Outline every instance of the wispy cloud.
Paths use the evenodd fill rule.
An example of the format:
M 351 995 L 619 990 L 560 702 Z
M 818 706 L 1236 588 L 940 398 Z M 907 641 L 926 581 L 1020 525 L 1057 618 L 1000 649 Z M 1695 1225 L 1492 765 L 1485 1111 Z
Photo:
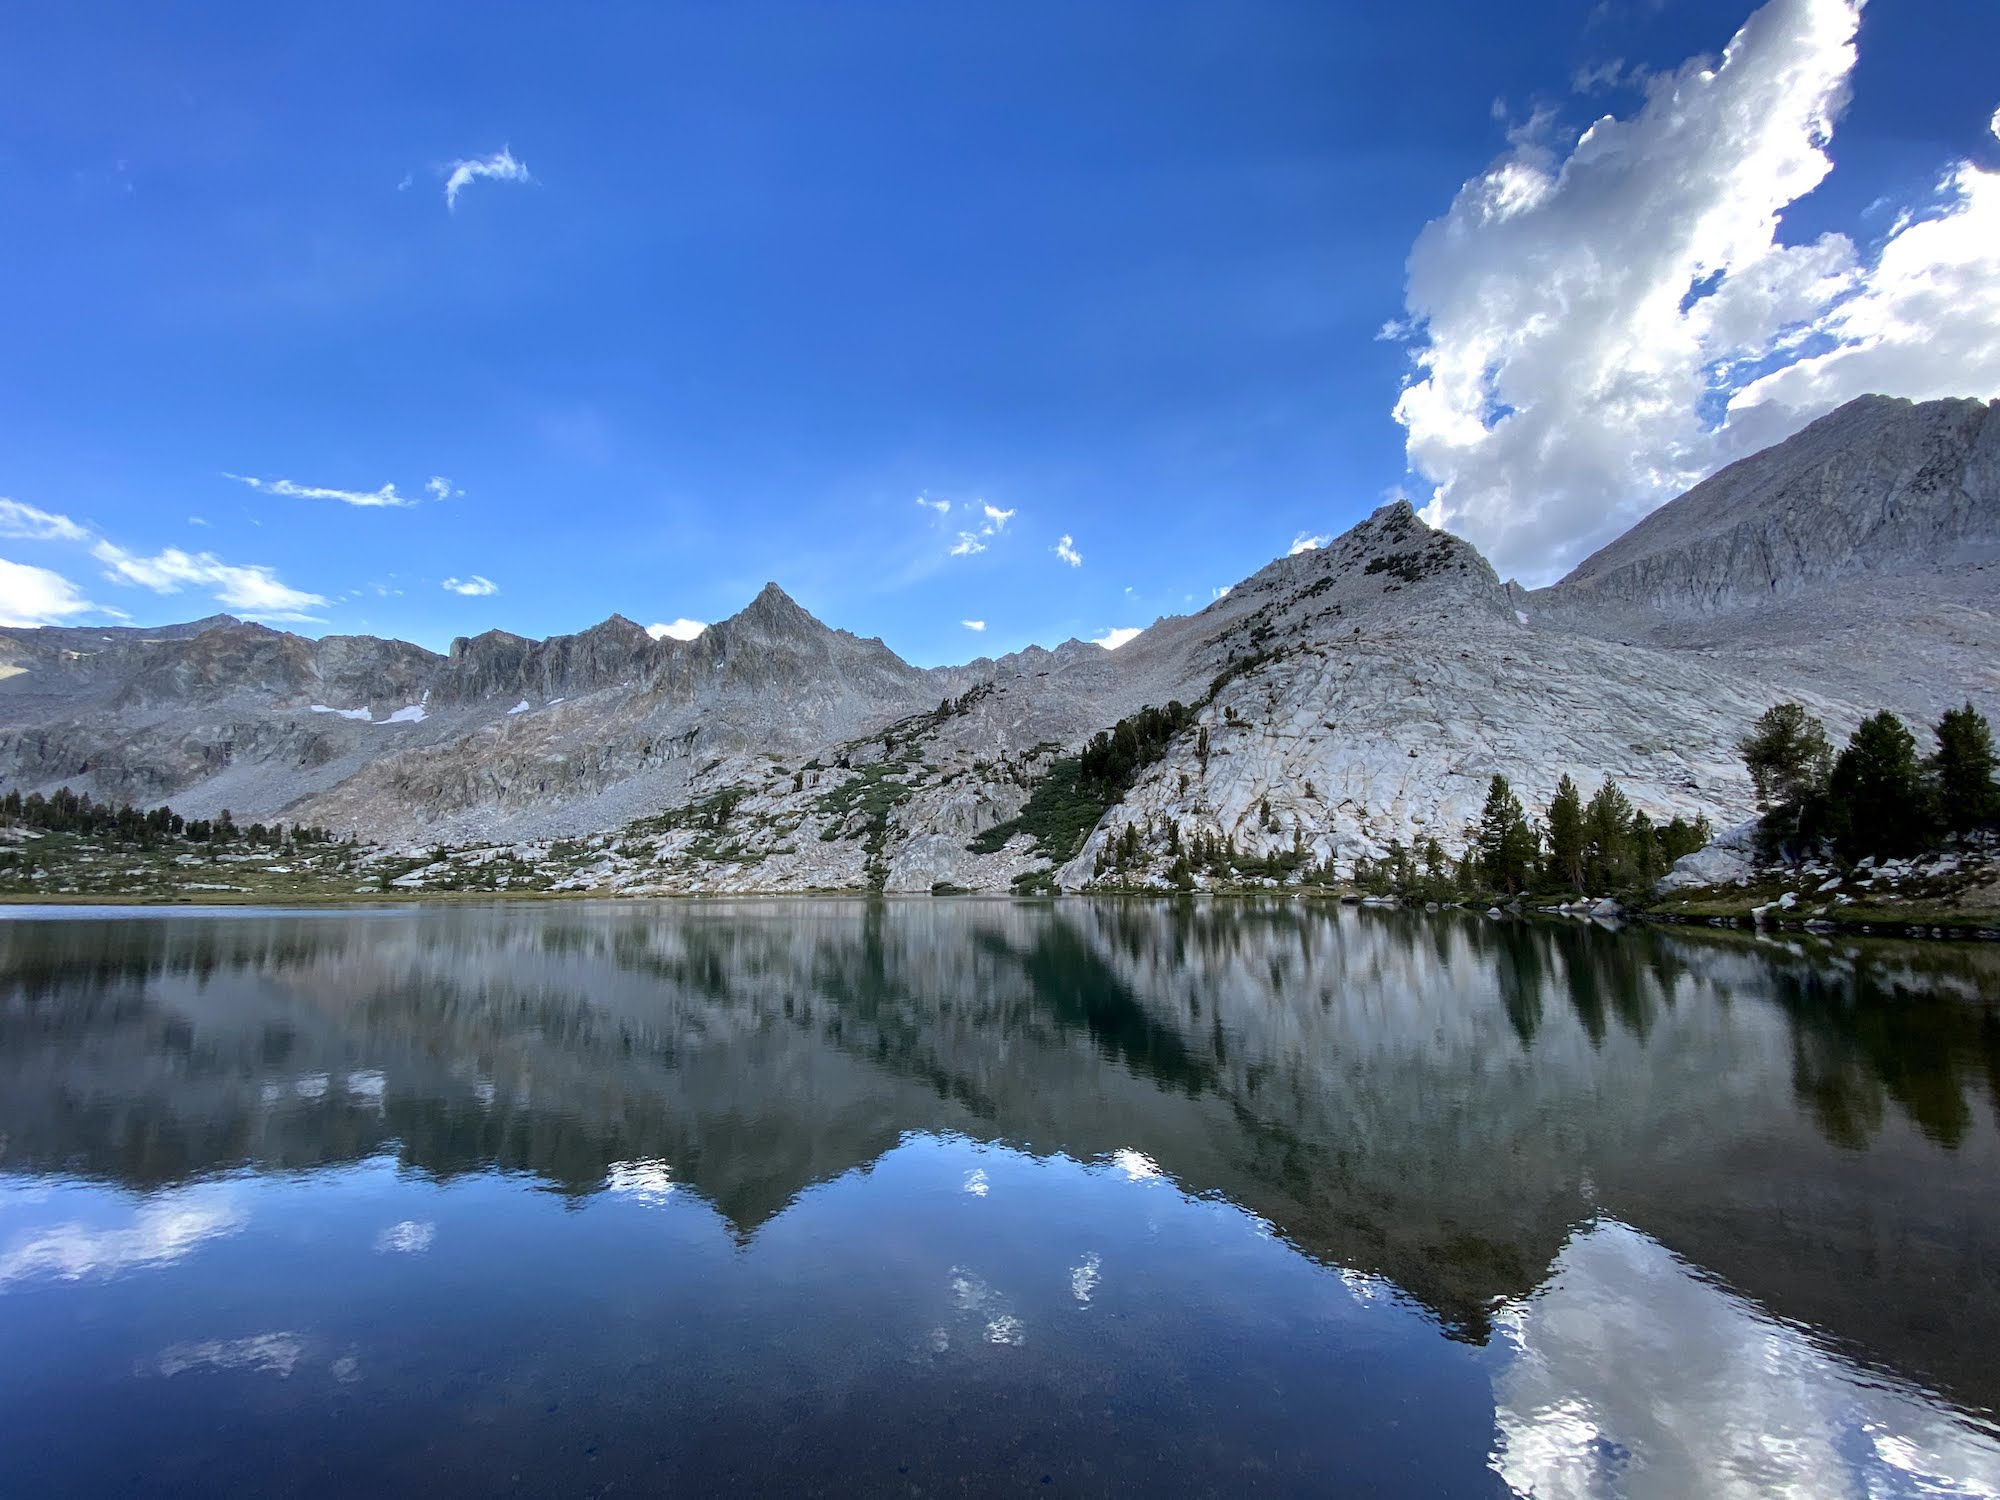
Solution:
M 1316 550 L 1326 545 L 1330 537 L 1324 534 L 1299 533 L 1293 540 L 1288 550 L 1287 556 L 1294 556 L 1307 551 Z
M 1110 629 L 1102 636 L 1093 639 L 1091 643 L 1113 652 L 1142 634 L 1142 627 L 1118 627 Z
M 706 623 L 686 618 L 678 618 L 670 623 L 655 623 L 647 627 L 647 634 L 656 640 L 668 638 L 683 641 L 693 640 L 708 628 Z
M 289 1378 L 306 1354 L 306 1344 L 298 1333 L 280 1330 L 229 1341 L 212 1340 L 172 1345 L 159 1355 L 156 1366 L 159 1374 L 169 1378 L 191 1370 L 251 1370 Z
M 512 155 L 509 147 L 503 146 L 499 151 L 485 157 L 460 159 L 447 164 L 445 192 L 448 208 L 454 210 L 459 193 L 473 182 L 481 179 L 532 184 L 535 180 L 525 164 Z
M 65 515 L 45 511 L 10 499 L 0 498 L 0 536 L 36 541 L 58 541 L 83 542 L 90 540 L 91 532 Z
M 468 597 L 480 597 L 493 595 L 500 591 L 497 585 L 491 580 L 480 575 L 472 575 L 463 579 L 452 577 L 443 581 L 442 587 L 448 591 Z
M 1081 567 L 1083 560 L 1082 555 L 1075 549 L 1072 535 L 1064 534 L 1053 549 L 1058 558 L 1072 567 Z
M 212 523 L 205 518 L 198 515 L 189 515 L 187 519 L 187 524 L 191 526 L 205 527 L 210 527 Z
M 426 481 L 425 489 L 435 499 L 441 501 L 462 497 L 464 493 L 463 489 L 454 486 L 450 480 L 443 476 L 433 475 Z
M 0 625 L 26 627 L 59 624 L 74 616 L 95 611 L 98 607 L 82 595 L 68 579 L 52 570 L 0 559 Z
M 376 491 L 366 492 L 329 487 L 301 485 L 287 479 L 268 480 L 224 471 L 224 477 L 237 481 L 261 493 L 292 498 L 331 500 L 362 508 L 407 507 L 417 504 L 416 498 L 398 493 L 393 483 L 386 484 Z
M 958 540 L 949 550 L 952 556 L 974 555 L 987 550 L 987 545 L 976 532 L 962 531 L 958 535 Z
M 994 534 L 1004 529 L 1006 524 L 1016 513 L 1015 509 L 1003 509 L 982 501 L 982 510 L 987 523 L 983 530 L 988 534 Z
M 239 1232 L 248 1218 L 226 1186 L 203 1185 L 161 1193 L 133 1210 L 128 1225 L 96 1228 L 75 1222 L 56 1224 L 16 1239 L 0 1255 L 0 1287 L 28 1279 L 74 1280 L 162 1266 L 180 1260 L 206 1241 Z
M 68 517 L 8 499 L 0 499 L 0 535 L 29 540 L 82 544 L 105 567 L 108 580 L 170 595 L 188 587 L 204 587 L 224 606 L 269 620 L 315 620 L 303 610 L 329 603 L 325 596 L 286 586 L 269 567 L 226 563 L 210 552 L 191 553 L 172 547 L 150 556 L 133 553 Z M 67 578 L 50 570 L 8 563 L 0 577 L 0 612 L 9 624 L 40 625 L 88 612 L 121 613 L 88 601 Z M 189 524 L 208 525 L 198 517 L 189 517 Z
M 929 509 L 942 516 L 948 513 L 951 507 L 951 502 L 946 499 L 933 499 L 920 494 L 916 499 L 916 505 Z
M 983 632 L 986 628 L 986 622 L 982 620 L 967 619 L 961 621 L 962 627 L 975 632 Z
M 210 552 L 190 553 L 171 546 L 152 556 L 137 555 L 100 537 L 91 548 L 91 555 L 106 566 L 106 577 L 115 582 L 140 586 L 161 594 L 173 594 L 189 587 L 205 588 L 224 606 L 262 619 L 309 622 L 318 618 L 304 611 L 330 602 L 325 596 L 286 586 L 268 566 L 227 564 Z

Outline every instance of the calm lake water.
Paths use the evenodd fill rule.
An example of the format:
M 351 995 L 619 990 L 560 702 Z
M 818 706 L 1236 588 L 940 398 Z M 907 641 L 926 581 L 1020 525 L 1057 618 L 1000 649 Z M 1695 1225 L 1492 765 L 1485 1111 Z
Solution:
M 951 1493 L 2000 1495 L 2000 951 L 1787 941 L 1281 905 L 940 900 L 495 906 L 328 913 L 13 913 L 0 927 L 0 1494 Z

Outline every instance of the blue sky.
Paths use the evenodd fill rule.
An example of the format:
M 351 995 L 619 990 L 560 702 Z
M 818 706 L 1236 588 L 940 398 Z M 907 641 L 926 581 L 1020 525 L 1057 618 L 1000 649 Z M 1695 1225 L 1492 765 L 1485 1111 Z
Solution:
M 1744 34 L 1735 78 L 1773 91 L 1747 113 L 1681 70 L 1753 20 L 1746 3 L 765 5 L 71 5 L 16 8 L 0 51 L 0 185 L 8 274 L 0 280 L 0 613 L 17 620 L 164 622 L 224 609 L 434 645 L 496 625 L 531 635 L 582 628 L 616 610 L 646 623 L 723 618 L 774 578 L 817 614 L 929 664 L 1147 624 L 1405 492 L 1524 577 L 1559 569 L 1676 484 L 1865 386 L 1996 396 L 2000 277 L 1975 248 L 2000 158 L 2000 7 L 1983 0 L 1875 1 L 1854 31 L 1849 0 L 1776 0 Z M 1776 227 L 1686 247 L 1642 284 L 1612 283 L 1620 193 L 1671 205 L 1676 182 L 1754 199 L 1761 173 L 1782 178 Z M 1599 387 L 1557 398 L 1549 370 L 1631 365 L 1619 346 L 1691 264 L 1765 308 L 1756 318 L 1720 301 L 1642 402 Z M 1944 261 L 1976 304 L 1965 359 L 1885 325 Z M 1599 245 L 1551 317 L 1480 323 L 1552 255 Z M 1582 129 L 1601 114 L 1628 122 L 1612 194 L 1558 191 Z M 1549 453 L 1582 452 L 1613 401 L 1634 435 L 1611 459 L 1551 469 Z M 1502 236 L 1476 195 L 1543 170 Z M 1588 347 L 1523 349 L 1512 327 L 1573 326 Z M 1830 166 L 1805 190 L 1776 147 Z

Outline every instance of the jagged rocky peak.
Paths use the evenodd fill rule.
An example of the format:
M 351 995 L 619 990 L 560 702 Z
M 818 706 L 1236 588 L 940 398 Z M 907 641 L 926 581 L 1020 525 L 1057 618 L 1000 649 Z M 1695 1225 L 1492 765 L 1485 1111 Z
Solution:
M 1957 398 L 1919 403 L 1897 398 L 1864 395 L 1813 422 L 1785 441 L 1730 465 L 1652 514 L 1537 598 L 1548 607 L 1640 608 L 1680 614 L 1708 613 L 1771 602 L 1845 576 L 1942 563 L 1973 554 L 1993 556 L 2000 533 L 2000 403 Z
M 134 669 L 125 675 L 118 701 L 123 706 L 134 706 L 190 700 L 213 700 L 244 693 L 290 702 L 306 701 L 317 685 L 316 642 L 256 623 L 230 619 L 230 623 L 209 628 L 195 634 L 149 640 L 132 662 Z
M 338 707 L 383 706 L 391 711 L 418 701 L 447 658 L 411 642 L 360 635 L 330 635 L 316 642 L 315 661 L 321 685 L 316 701 Z
M 577 696 L 609 686 L 634 684 L 648 678 L 666 652 L 635 621 L 616 613 L 584 631 L 536 641 L 497 629 L 456 641 L 433 686 L 434 699 L 441 704 L 504 698 L 507 702 Z
M 776 582 L 767 582 L 750 604 L 723 623 L 738 630 L 749 629 L 768 636 L 807 636 L 833 633 L 826 625 L 800 606 Z
M 641 640 L 649 642 L 653 639 L 640 624 L 621 613 L 614 612 L 603 621 L 580 633 L 580 637 L 606 641 L 619 641 L 636 647 Z
M 1373 616 L 1404 618 L 1429 610 L 1461 612 L 1469 608 L 1512 618 L 1504 590 L 1490 565 L 1470 542 L 1427 525 L 1405 499 L 1383 505 L 1346 532 L 1319 547 L 1300 551 L 1273 562 L 1210 609 L 1230 618 L 1258 609 L 1307 618 Z

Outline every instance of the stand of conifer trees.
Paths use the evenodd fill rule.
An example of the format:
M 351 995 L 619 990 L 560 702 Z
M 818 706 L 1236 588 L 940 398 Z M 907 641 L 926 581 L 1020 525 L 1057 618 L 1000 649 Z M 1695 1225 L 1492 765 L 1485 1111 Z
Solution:
M 1884 710 L 1864 720 L 1836 755 L 1820 721 L 1799 704 L 1787 702 L 1767 710 L 1738 744 L 1758 795 L 1761 840 L 1766 856 L 1800 855 L 1827 844 L 1843 859 L 1908 856 L 1946 839 L 2000 831 L 2000 784 L 1995 781 L 1995 754 L 1990 723 L 1969 703 L 1944 713 L 1931 732 L 1936 746 L 1929 756 L 1920 756 L 1915 736 L 1897 715 Z
M 245 827 L 236 824 L 229 809 L 222 809 L 214 818 L 188 820 L 164 804 L 144 811 L 129 804 L 97 802 L 87 793 L 78 793 L 65 786 L 48 795 L 11 790 L 0 797 L 0 827 L 20 827 L 44 832 L 80 835 L 112 842 L 150 845 L 169 840 L 222 844 L 240 841 L 255 846 L 281 847 L 286 844 L 323 844 L 335 841 L 331 831 L 319 826 L 253 823 Z

